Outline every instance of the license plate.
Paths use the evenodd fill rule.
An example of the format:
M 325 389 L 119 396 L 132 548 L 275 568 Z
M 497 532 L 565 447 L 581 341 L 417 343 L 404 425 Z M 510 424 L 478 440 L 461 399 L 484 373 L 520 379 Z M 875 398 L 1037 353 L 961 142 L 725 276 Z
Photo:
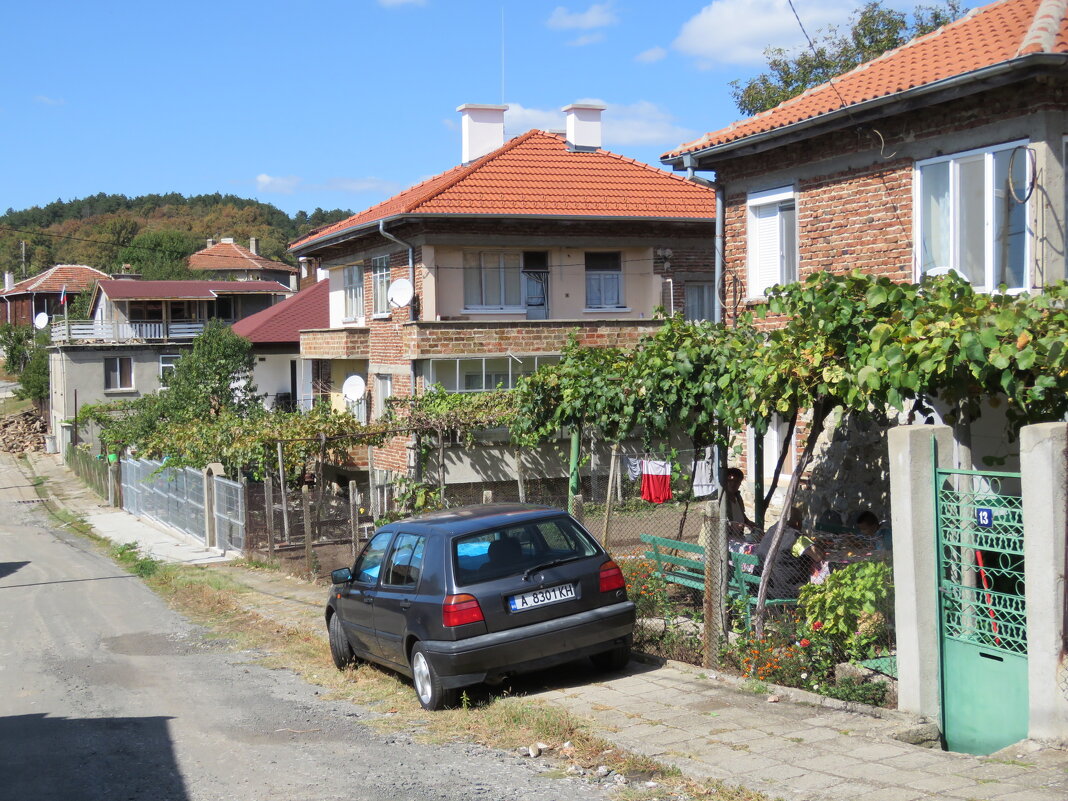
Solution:
M 512 611 L 521 611 L 564 601 L 575 598 L 575 584 L 565 584 L 512 596 L 509 599 L 509 606 Z

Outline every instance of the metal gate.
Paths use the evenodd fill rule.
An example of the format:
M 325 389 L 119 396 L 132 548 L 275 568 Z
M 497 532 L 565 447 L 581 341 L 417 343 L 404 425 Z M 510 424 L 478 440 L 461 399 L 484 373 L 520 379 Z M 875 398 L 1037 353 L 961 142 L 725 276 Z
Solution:
M 941 663 L 941 700 L 943 737 L 948 750 L 986 755 L 1028 736 L 1027 634 L 1024 583 L 1024 528 L 1019 484 L 1020 474 L 938 469 L 935 453 L 935 488 L 938 547 L 938 587 Z
M 213 481 L 216 546 L 224 551 L 231 550 L 243 551 L 245 535 L 245 516 L 244 489 L 240 483 L 220 476 L 213 476 Z

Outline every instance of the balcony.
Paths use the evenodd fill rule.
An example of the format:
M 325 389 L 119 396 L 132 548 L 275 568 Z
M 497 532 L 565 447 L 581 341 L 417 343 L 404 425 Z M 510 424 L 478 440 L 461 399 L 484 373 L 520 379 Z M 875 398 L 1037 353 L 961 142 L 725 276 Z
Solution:
M 51 325 L 51 342 L 67 344 L 94 343 L 175 342 L 192 340 L 204 330 L 206 321 L 160 322 L 132 322 L 81 320 L 64 320 Z

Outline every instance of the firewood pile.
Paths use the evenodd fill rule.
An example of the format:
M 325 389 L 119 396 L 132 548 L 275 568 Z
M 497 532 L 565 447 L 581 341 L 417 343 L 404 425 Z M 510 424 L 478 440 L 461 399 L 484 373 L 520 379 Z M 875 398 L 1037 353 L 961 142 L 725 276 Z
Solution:
M 44 435 L 46 431 L 46 425 L 39 413 L 34 408 L 25 411 L 0 417 L 0 452 L 19 453 L 38 451 L 44 451 Z

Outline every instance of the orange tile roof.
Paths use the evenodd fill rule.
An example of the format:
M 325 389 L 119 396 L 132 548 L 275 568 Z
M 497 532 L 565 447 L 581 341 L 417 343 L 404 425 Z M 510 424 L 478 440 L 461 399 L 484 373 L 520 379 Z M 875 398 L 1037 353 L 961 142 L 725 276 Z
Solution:
M 563 136 L 533 129 L 467 165 L 456 167 L 406 190 L 343 221 L 321 228 L 290 244 L 291 251 L 332 235 L 402 214 L 583 217 L 599 217 L 647 219 L 710 219 L 714 217 L 714 195 L 709 189 L 652 166 L 606 151 L 570 151 Z
M 296 268 L 284 263 L 267 259 L 253 253 L 248 249 L 231 242 L 221 242 L 199 251 L 189 257 L 188 264 L 191 270 L 219 271 L 236 270 L 268 270 L 295 273 Z
M 263 344 L 274 343 L 299 343 L 301 330 L 329 328 L 329 281 L 324 279 L 268 308 L 242 319 L 231 326 L 233 332 L 255 343 Z
M 60 294 L 65 287 L 68 294 L 81 292 L 98 280 L 109 278 L 107 274 L 97 269 L 83 265 L 57 265 L 45 271 L 15 284 L 11 290 L 0 291 L 0 295 L 12 296 L 17 294 L 46 293 Z
M 757 134 L 769 132 L 867 102 L 880 99 L 1038 53 L 1068 54 L 1068 17 L 1065 0 L 1003 0 L 972 11 L 960 19 L 906 44 L 781 104 L 774 108 L 682 145 L 661 157 L 666 161 L 686 153 L 736 142 Z

